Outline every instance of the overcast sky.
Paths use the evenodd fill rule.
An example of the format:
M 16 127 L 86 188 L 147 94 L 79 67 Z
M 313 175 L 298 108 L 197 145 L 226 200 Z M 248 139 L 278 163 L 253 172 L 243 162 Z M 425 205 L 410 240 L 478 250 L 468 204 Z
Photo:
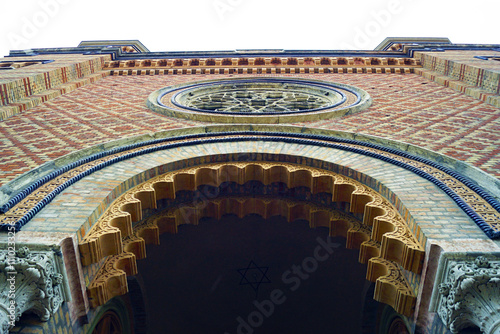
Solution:
M 7 55 L 9 50 L 45 47 L 76 47 L 82 40 L 104 40 L 137 39 L 152 51 L 221 50 L 248 49 L 313 49 L 324 50 L 343 49 L 372 50 L 386 37 L 448 37 L 453 43 L 483 43 L 500 44 L 500 0 L 476 0 L 472 1 L 448 0 L 309 0 L 305 1 L 281 0 L 172 0 L 154 1 L 57 0 L 0 0 L 2 4 L 0 15 L 0 55 Z

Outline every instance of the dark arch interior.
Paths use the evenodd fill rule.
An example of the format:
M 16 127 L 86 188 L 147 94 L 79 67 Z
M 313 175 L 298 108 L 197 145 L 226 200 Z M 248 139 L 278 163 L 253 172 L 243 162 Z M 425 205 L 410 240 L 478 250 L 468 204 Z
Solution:
M 370 282 L 365 280 L 366 267 L 358 262 L 358 251 L 345 249 L 345 238 L 328 238 L 328 228 L 311 229 L 306 221 L 286 222 L 285 218 L 276 216 L 266 220 L 257 214 L 242 218 L 232 215 L 225 215 L 219 220 L 205 217 L 198 226 L 181 225 L 177 234 L 162 234 L 160 246 L 147 246 L 147 259 L 138 261 L 138 268 L 142 277 L 148 320 L 147 333 L 366 333 L 366 322 L 372 323 L 363 310 L 366 298 L 372 300 L 372 295 L 366 296 Z M 374 312 L 368 312 L 370 318 Z
M 93 328 L 92 334 L 119 334 L 123 332 L 121 323 L 119 317 L 116 313 L 112 311 L 107 311 L 101 318 L 94 329 Z

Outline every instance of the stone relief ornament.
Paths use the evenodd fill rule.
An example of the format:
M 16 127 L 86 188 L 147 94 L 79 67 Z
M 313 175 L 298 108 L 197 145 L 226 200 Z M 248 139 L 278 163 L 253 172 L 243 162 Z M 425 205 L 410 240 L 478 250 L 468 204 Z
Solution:
M 475 325 L 479 327 L 483 333 L 500 333 L 500 320 L 497 315 L 500 314 L 500 258 L 492 258 L 485 256 L 478 256 L 474 260 L 450 261 L 444 274 L 447 278 L 438 285 L 439 302 L 437 312 L 444 323 L 452 333 L 458 333 L 463 329 Z
M 49 320 L 52 314 L 57 311 L 63 302 L 69 299 L 63 268 L 62 259 L 56 250 L 32 251 L 27 247 L 16 248 L 10 247 L 0 251 L 0 334 L 8 333 L 10 328 L 14 327 L 16 321 L 18 321 L 23 313 L 28 312 L 34 313 L 43 321 Z

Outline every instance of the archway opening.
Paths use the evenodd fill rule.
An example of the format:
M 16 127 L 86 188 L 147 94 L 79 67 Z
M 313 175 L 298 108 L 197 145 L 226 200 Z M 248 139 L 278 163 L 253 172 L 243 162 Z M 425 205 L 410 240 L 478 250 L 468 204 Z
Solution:
M 159 244 L 159 236 L 165 232 L 177 233 L 182 224 L 198 225 L 201 218 L 208 217 L 219 219 L 226 214 L 235 214 L 240 218 L 256 213 L 266 218 L 281 215 L 289 222 L 299 219 L 307 220 L 310 227 L 326 227 L 330 235 L 347 237 L 346 248 L 360 249 L 359 262 L 368 263 L 366 279 L 376 283 L 374 299 L 393 306 L 400 314 L 410 315 L 414 307 L 415 297 L 404 276 L 403 269 L 419 274 L 423 253 L 418 243 L 394 208 L 377 193 L 360 183 L 340 175 L 317 169 L 289 164 L 232 163 L 210 165 L 177 171 L 156 177 L 134 188 L 116 200 L 80 244 L 83 265 L 91 264 L 110 254 L 88 288 L 93 308 L 101 305 L 112 297 L 127 292 L 125 276 L 138 274 L 136 259 L 146 258 L 145 244 Z M 320 261 L 316 256 L 302 265 L 315 271 Z M 255 325 L 261 322 L 256 314 Z M 334 251 L 328 248 L 329 255 Z M 285 198 L 277 200 L 276 196 Z
M 307 220 L 289 222 L 283 216 L 273 216 L 266 219 L 259 215 L 253 214 L 240 218 L 232 213 L 219 218 L 202 218 L 197 226 L 191 225 L 180 225 L 177 234 L 163 234 L 160 238 L 160 245 L 149 247 L 147 259 L 138 261 L 138 268 L 144 282 L 148 304 L 149 324 L 148 333 L 169 332 L 191 332 L 250 333 L 254 331 L 261 333 L 294 332 L 329 333 L 361 333 L 362 305 L 367 282 L 365 278 L 366 265 L 358 263 L 358 251 L 345 249 L 345 238 L 338 237 L 330 238 L 328 228 L 311 229 Z
M 119 334 L 123 333 L 122 324 L 118 315 L 113 311 L 107 311 L 101 318 L 98 322 L 94 329 L 93 328 L 92 334 Z

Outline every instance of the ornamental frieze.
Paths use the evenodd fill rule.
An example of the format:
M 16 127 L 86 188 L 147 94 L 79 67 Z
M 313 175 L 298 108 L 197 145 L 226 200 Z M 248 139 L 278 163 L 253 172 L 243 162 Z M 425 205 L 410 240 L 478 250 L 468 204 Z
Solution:
M 297 134 L 287 133 L 260 133 L 259 132 L 242 132 L 212 133 L 208 139 L 206 135 L 190 135 L 179 138 L 166 138 L 100 153 L 88 158 L 73 163 L 46 176 L 10 199 L 0 207 L 0 226 L 4 231 L 13 225 L 19 230 L 38 212 L 58 194 L 66 188 L 83 177 L 112 164 L 135 156 L 173 147 L 191 146 L 193 142 L 215 142 L 221 139 L 229 141 L 252 140 L 261 140 L 280 141 L 321 146 L 350 151 L 380 159 L 407 169 L 425 178 L 434 183 L 457 203 L 460 208 L 492 239 L 500 237 L 500 203 L 486 192 L 457 173 L 428 160 L 412 156 L 406 153 L 384 148 L 378 145 L 368 145 L 359 141 L 312 135 L 301 135 L 299 139 L 293 137 Z

